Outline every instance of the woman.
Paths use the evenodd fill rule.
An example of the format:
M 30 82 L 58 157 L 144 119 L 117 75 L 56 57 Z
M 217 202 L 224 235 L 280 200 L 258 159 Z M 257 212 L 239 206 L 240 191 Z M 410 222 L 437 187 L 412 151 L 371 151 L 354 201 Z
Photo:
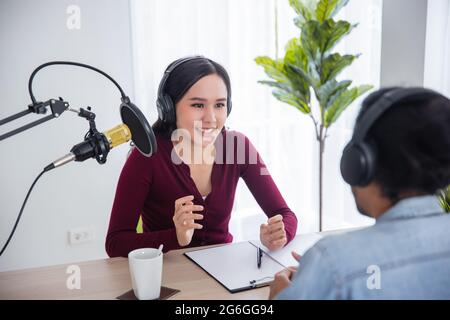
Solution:
M 212 60 L 199 56 L 178 59 L 169 65 L 159 86 L 157 103 L 159 118 L 153 126 L 158 148 L 153 157 L 147 158 L 134 149 L 127 160 L 120 176 L 113 206 L 105 246 L 109 257 L 124 256 L 136 248 L 164 246 L 164 252 L 188 246 L 198 246 L 231 242 L 233 238 L 228 229 L 236 187 L 241 176 L 269 219 L 260 226 L 260 241 L 272 251 L 281 248 L 295 236 L 297 225 L 296 215 L 289 209 L 255 149 L 246 136 L 236 132 L 225 130 L 224 125 L 231 110 L 230 80 L 224 68 Z M 144 233 L 136 234 L 136 228 L 140 216 L 142 216 Z

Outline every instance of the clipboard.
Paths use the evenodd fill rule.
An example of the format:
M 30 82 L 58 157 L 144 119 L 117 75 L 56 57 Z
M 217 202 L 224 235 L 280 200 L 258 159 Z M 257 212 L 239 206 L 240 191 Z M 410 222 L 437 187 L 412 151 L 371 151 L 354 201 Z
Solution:
M 318 234 L 306 234 L 304 235 L 297 235 L 290 243 L 280 250 L 274 251 L 270 251 L 258 240 L 227 244 L 222 246 L 185 252 L 184 255 L 196 264 L 224 287 L 231 293 L 235 293 L 269 285 L 276 273 L 292 265 L 297 265 L 297 263 L 291 255 L 291 251 L 295 251 L 302 255 L 319 240 L 323 237 Z M 258 248 L 261 248 L 263 253 L 261 268 L 257 268 L 257 262 Z
M 277 261 L 285 267 L 294 266 L 298 264 L 296 260 L 292 256 L 291 252 L 294 251 L 301 255 L 302 255 L 318 241 L 324 237 L 317 233 L 311 233 L 309 234 L 304 234 L 298 235 L 289 243 L 283 248 L 275 251 L 271 251 L 264 246 L 259 240 L 255 240 L 249 241 L 254 245 L 261 248 L 266 255 L 268 255 Z
M 284 266 L 263 251 L 262 263 L 259 269 L 257 265 L 257 261 L 258 247 L 250 241 L 245 242 L 234 243 L 216 247 L 186 252 L 183 254 L 196 264 L 217 281 L 231 293 L 235 293 L 251 289 L 269 285 L 272 281 L 275 274 L 285 268 Z

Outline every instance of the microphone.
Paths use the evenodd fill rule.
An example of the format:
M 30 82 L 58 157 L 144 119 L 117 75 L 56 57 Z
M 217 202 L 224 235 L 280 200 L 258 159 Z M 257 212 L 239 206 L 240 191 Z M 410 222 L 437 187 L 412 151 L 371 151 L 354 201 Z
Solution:
M 90 129 L 86 135 L 84 141 L 74 146 L 70 151 L 70 153 L 46 166 L 44 170 L 38 175 L 32 184 L 25 198 L 13 228 L 6 242 L 0 251 L 0 256 L 4 253 L 15 232 L 30 194 L 38 180 L 45 172 L 63 165 L 72 161 L 83 161 L 89 158 L 95 157 L 97 161 L 101 164 L 105 163 L 108 152 L 113 148 L 130 140 L 134 141 L 134 144 L 143 155 L 149 157 L 156 152 L 157 146 L 154 134 L 144 115 L 130 100 L 117 82 L 110 76 L 106 73 L 92 66 L 76 62 L 66 61 L 51 61 L 41 65 L 34 70 L 29 78 L 28 89 L 32 103 L 27 109 L 16 114 L 0 120 L 0 126 L 9 122 L 27 115 L 32 112 L 39 114 L 45 114 L 49 105 L 53 114 L 27 124 L 21 127 L 0 136 L 0 141 L 52 119 L 57 118 L 66 110 L 75 111 L 81 117 L 85 118 L 89 121 Z M 90 111 L 90 107 L 87 107 L 88 111 L 83 109 L 77 110 L 70 109 L 68 103 L 61 98 L 59 100 L 51 99 L 45 102 L 38 102 L 33 93 L 32 85 L 35 75 L 42 69 L 52 65 L 70 65 L 90 69 L 102 75 L 114 83 L 121 95 L 121 99 L 120 112 L 123 123 L 103 133 L 97 131 L 95 123 L 95 114 Z
M 131 140 L 143 155 L 149 157 L 156 152 L 157 146 L 155 137 L 153 131 L 150 126 L 145 117 L 139 109 L 127 99 L 122 99 L 123 102 L 120 107 L 121 116 L 123 123 L 102 133 L 91 130 L 82 142 L 73 146 L 68 154 L 54 161 L 43 169 L 48 171 L 73 161 L 81 162 L 91 158 L 95 158 L 101 164 L 105 163 L 107 155 L 110 150 Z
M 56 160 L 43 169 L 46 171 L 59 167 L 72 161 L 76 161 L 81 162 L 87 159 L 99 156 L 105 155 L 113 148 L 127 142 L 131 139 L 131 133 L 129 129 L 125 124 L 121 124 L 103 133 L 101 133 L 88 137 L 82 142 L 72 147 L 72 148 L 68 154 Z

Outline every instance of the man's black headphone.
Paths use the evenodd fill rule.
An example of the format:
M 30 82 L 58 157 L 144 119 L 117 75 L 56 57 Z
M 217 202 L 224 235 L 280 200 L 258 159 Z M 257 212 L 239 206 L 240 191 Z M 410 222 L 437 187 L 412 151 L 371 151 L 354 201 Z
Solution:
M 196 59 L 203 59 L 210 60 L 202 56 L 192 56 L 188 57 L 182 58 L 176 61 L 169 65 L 164 74 L 159 86 L 158 91 L 158 96 L 156 104 L 157 105 L 158 115 L 159 119 L 166 123 L 175 123 L 176 119 L 176 112 L 174 104 L 171 98 L 165 91 L 165 86 L 171 72 L 179 66 L 184 63 Z M 231 96 L 230 88 L 227 88 L 227 115 L 229 115 L 231 111 L 232 107 Z
M 387 92 L 374 102 L 372 106 L 362 116 L 355 128 L 352 138 L 344 149 L 341 159 L 340 168 L 343 179 L 352 186 L 366 186 L 372 181 L 375 175 L 377 163 L 377 154 L 375 146 L 371 143 L 365 140 L 367 133 L 376 121 L 389 109 L 397 103 L 430 96 L 443 97 L 441 94 L 432 90 L 418 87 L 402 88 L 393 89 Z

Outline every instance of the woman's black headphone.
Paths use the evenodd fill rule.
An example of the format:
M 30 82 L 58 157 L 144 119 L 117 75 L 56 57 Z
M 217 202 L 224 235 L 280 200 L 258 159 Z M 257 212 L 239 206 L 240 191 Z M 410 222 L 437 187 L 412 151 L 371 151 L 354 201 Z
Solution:
M 170 96 L 165 93 L 165 86 L 171 72 L 179 66 L 185 62 L 197 59 L 203 59 L 210 60 L 202 56 L 193 56 L 182 58 L 172 63 L 166 70 L 160 83 L 158 90 L 158 97 L 156 103 L 158 112 L 158 116 L 163 122 L 168 123 L 175 123 L 176 119 L 176 112 L 174 104 Z M 231 111 L 232 107 L 231 98 L 231 93 L 229 88 L 227 88 L 227 115 L 229 115 Z
M 366 186 L 372 181 L 375 175 L 377 163 L 377 154 L 375 146 L 371 143 L 365 140 L 367 134 L 369 130 L 378 119 L 389 109 L 396 104 L 407 101 L 430 96 L 443 97 L 441 94 L 432 90 L 418 87 L 404 88 L 393 89 L 387 92 L 374 102 L 374 104 L 362 116 L 355 128 L 352 138 L 344 149 L 341 159 L 340 166 L 341 174 L 344 180 L 352 186 Z

